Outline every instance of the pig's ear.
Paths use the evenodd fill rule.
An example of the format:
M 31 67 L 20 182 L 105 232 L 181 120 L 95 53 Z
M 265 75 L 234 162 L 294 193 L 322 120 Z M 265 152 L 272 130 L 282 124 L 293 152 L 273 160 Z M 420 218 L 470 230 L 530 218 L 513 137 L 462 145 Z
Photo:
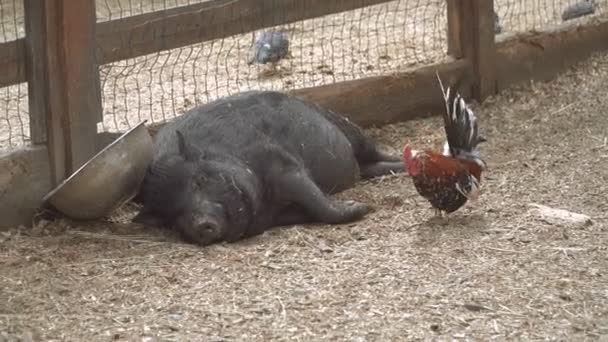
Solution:
M 178 141 L 178 149 L 179 153 L 185 160 L 190 161 L 194 161 L 200 158 L 201 153 L 197 148 L 189 143 L 184 136 L 181 131 L 177 130 L 176 129 L 176 133 Z

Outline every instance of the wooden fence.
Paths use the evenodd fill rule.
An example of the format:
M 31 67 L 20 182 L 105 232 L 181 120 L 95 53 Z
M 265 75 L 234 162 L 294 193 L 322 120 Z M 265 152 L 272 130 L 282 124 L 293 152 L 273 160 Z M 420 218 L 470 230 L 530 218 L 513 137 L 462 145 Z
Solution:
M 25 38 L 0 44 L 0 87 L 28 82 L 31 146 L 0 157 L 0 226 L 7 227 L 28 222 L 40 204 L 40 200 L 50 189 L 68 176 L 116 135 L 97 134 L 97 124 L 102 118 L 99 65 L 283 24 L 383 3 L 391 0 L 281 0 L 216 0 L 97 23 L 95 12 L 95 0 L 25 0 Z M 596 17 L 577 24 L 566 24 L 543 31 L 512 35 L 506 34 L 495 42 L 493 0 L 447 0 L 448 22 L 448 54 L 453 58 L 447 62 L 390 75 L 371 77 L 297 90 L 292 93 L 309 99 L 340 113 L 365 126 L 394 122 L 436 113 L 442 108 L 442 100 L 437 90 L 435 75 L 436 70 L 447 81 L 466 74 L 469 86 L 462 93 L 480 101 L 511 84 L 532 79 L 543 80 L 600 50 L 608 49 L 608 21 L 606 17 Z

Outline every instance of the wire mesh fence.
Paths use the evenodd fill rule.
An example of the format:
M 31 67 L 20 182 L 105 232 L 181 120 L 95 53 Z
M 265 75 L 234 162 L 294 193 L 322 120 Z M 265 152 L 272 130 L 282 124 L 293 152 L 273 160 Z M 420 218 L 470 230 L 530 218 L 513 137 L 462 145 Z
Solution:
M 146 119 L 150 122 L 162 122 L 175 117 L 195 105 L 238 92 L 253 89 L 288 90 L 316 86 L 377 75 L 386 75 L 403 69 L 438 62 L 446 57 L 447 6 L 445 0 L 395 0 L 376 5 L 214 40 L 100 66 L 104 118 L 99 131 L 123 131 Z M 494 0 L 500 32 L 522 32 L 539 29 L 561 23 L 568 6 L 587 1 L 593 1 L 593 16 L 608 12 L 608 0 Z M 29 125 L 27 88 L 26 83 L 0 88 L 0 151 L 22 145 L 29 141 Z M 206 0 L 96 0 L 97 21 L 101 22 L 203 2 Z M 263 31 L 285 32 L 289 39 L 289 54 L 276 63 L 276 68 L 266 65 L 248 63 L 254 43 Z M 0 43 L 25 37 L 23 0 L 0 0 Z
M 0 152 L 5 149 L 9 148 L 13 148 L 24 145 L 29 139 L 29 120 L 27 90 L 27 85 L 23 83 L 21 84 L 0 88 Z M 0 0 L 0 43 L 9 42 L 25 36 L 23 0 Z
M 97 21 L 100 22 L 153 12 L 193 4 L 205 2 L 209 0 L 96 0 L 96 11 Z
M 502 32 L 524 32 L 541 29 L 562 23 L 564 14 L 567 13 L 566 18 L 576 16 L 576 14 L 586 14 L 570 20 L 578 20 L 592 16 L 596 16 L 608 11 L 608 0 L 494 0 L 494 6 Z
M 0 155 L 4 150 L 13 149 L 28 144 L 30 139 L 27 84 L 22 82 L 21 84 L 0 88 Z
M 171 119 L 192 106 L 237 92 L 252 89 L 278 89 L 285 90 L 315 86 L 393 72 L 404 67 L 433 62 L 445 57 L 447 14 L 445 0 L 399 0 L 327 16 L 295 22 L 254 32 L 234 36 L 104 65 L 101 69 L 104 111 L 103 130 L 124 130 L 144 119 L 155 122 Z M 263 31 L 285 32 L 289 40 L 289 55 L 278 63 L 275 70 L 270 65 L 248 64 L 250 50 Z M 119 2 L 98 1 L 98 12 L 104 13 L 103 20 L 137 14 L 152 10 L 152 5 L 145 6 L 124 0 L 119 9 L 114 8 Z M 154 7 L 177 5 L 172 1 L 167 3 L 156 1 Z
M 0 0 L 0 42 L 5 42 L 14 40 L 25 36 L 23 0 Z

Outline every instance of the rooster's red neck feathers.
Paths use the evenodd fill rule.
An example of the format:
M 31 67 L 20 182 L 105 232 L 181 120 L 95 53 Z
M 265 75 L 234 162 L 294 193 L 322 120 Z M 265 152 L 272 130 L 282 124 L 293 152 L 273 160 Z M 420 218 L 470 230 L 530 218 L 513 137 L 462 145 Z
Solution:
M 403 151 L 403 159 L 405 166 L 406 170 L 410 176 L 414 176 L 418 175 L 421 171 L 421 167 L 420 162 L 416 157 L 415 159 L 415 154 L 410 145 L 406 144 Z

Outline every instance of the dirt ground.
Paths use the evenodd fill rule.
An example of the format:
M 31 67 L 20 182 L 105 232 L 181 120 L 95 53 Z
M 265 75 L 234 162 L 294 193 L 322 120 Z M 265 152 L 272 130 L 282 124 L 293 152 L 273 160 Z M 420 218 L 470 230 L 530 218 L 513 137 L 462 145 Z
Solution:
M 32 340 L 144 341 L 313 340 L 558 340 L 608 340 L 608 99 L 605 95 L 608 82 L 608 53 L 596 56 L 547 83 L 533 83 L 507 90 L 475 107 L 483 134 L 490 140 L 482 149 L 490 168 L 481 198 L 442 222 L 432 219 L 433 213 L 404 174 L 368 181 L 337 196 L 370 202 L 377 210 L 358 223 L 337 226 L 311 225 L 280 228 L 246 241 L 201 248 L 183 243 L 169 232 L 148 230 L 127 223 L 134 208 L 124 208 L 108 221 L 85 225 L 64 221 L 40 222 L 34 230 L 14 229 L 0 236 L 0 340 L 11 340 L 20 336 Z M 439 117 L 368 130 L 381 142 L 397 152 L 407 140 L 421 148 L 439 148 L 443 139 Z M 551 224 L 530 213 L 528 204 L 538 203 L 589 215 L 593 223 L 579 228 Z

